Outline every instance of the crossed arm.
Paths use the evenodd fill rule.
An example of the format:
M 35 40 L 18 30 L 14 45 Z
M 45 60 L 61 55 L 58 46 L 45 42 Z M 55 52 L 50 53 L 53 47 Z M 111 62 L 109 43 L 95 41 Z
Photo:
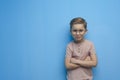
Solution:
M 86 56 L 88 57 L 84 60 L 80 60 L 73 58 L 66 57 L 65 61 L 65 65 L 67 69 L 74 69 L 80 67 L 80 66 L 85 67 L 95 67 L 97 64 L 97 59 L 96 54 L 91 54 L 90 56 Z

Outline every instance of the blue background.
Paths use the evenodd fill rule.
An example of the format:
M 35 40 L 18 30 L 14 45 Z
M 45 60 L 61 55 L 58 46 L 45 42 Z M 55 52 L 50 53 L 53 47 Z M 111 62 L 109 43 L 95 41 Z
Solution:
M 120 31 L 120 1 L 118 0 L 1 0 L 0 3 L 0 80 L 66 80 L 66 70 L 64 64 L 64 60 L 66 45 L 72 40 L 71 36 L 69 32 L 69 23 L 72 18 L 80 16 L 81 17 L 85 18 L 88 23 L 88 32 L 86 36 L 87 39 L 91 40 L 94 44 L 95 45 L 98 58 L 98 64 L 96 68 L 93 68 L 94 76 L 94 80 L 120 80 L 120 73 L 119 75 L 120 69 L 120 57 L 119 59 L 120 53 L 120 35 L 119 37 Z

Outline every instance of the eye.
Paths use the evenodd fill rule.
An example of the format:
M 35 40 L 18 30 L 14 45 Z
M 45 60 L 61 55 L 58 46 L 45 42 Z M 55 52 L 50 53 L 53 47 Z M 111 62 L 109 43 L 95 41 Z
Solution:
M 77 32 L 77 30 L 73 30 L 73 32 Z
M 79 30 L 79 32 L 83 32 L 83 30 Z

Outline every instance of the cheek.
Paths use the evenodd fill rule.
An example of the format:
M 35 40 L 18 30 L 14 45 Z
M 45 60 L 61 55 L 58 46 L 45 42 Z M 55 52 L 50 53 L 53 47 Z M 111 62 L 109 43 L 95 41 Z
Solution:
M 84 35 L 84 33 L 81 33 L 81 35 Z
M 72 37 L 73 37 L 77 36 L 73 33 L 71 33 Z
M 82 32 L 81 35 L 85 35 L 85 32 Z
M 73 35 L 77 34 L 75 32 L 71 32 L 72 36 Z

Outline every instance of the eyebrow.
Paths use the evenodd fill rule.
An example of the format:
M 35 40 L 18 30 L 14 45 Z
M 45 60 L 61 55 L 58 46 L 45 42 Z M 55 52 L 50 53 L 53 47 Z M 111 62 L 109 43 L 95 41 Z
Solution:
M 71 29 L 74 30 L 79 30 L 77 31 L 81 30 L 85 30 L 83 29 Z

